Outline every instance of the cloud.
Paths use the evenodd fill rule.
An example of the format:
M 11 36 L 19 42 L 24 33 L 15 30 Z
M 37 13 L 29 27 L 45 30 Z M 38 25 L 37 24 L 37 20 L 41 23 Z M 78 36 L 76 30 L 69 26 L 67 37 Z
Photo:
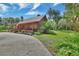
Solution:
M 28 3 L 19 3 L 20 9 L 23 8 L 27 7 Z
M 40 12 L 36 11 L 30 11 L 24 15 L 35 15 L 40 14 Z
M 40 6 L 40 3 L 34 3 L 33 6 L 32 10 L 33 9 L 35 9 Z
M 0 18 L 1 17 L 4 15 L 0 14 Z
M 19 3 L 18 6 L 19 4 L 20 8 L 24 8 L 28 6 L 30 4 L 28 3 Z M 40 3 L 33 3 L 33 8 L 31 9 L 35 9 L 40 6 Z
M 36 8 L 40 6 L 40 3 L 33 3 L 33 6 L 31 10 L 24 15 L 35 15 L 40 14 L 40 12 L 35 10 Z
M 61 3 L 54 3 L 53 6 L 55 6 Z
M 9 7 L 3 4 L 0 4 L 0 11 L 7 11 L 7 10 Z

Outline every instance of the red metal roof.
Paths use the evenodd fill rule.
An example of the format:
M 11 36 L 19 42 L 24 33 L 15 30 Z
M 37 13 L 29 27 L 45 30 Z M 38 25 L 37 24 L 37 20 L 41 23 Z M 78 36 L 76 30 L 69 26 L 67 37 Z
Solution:
M 35 22 L 39 22 L 44 16 L 37 16 L 37 17 L 30 19 L 20 22 L 17 24 L 22 24 Z

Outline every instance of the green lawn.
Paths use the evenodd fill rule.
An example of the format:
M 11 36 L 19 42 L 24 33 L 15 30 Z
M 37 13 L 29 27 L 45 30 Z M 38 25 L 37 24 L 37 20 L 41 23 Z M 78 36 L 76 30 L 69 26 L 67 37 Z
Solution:
M 56 31 L 57 34 L 56 35 L 48 34 L 44 34 L 33 36 L 39 39 L 48 49 L 52 54 L 62 56 L 71 56 L 69 55 L 74 56 L 79 56 L 79 33 L 78 32 L 64 31 Z
M 8 32 L 8 28 L 10 28 L 12 26 L 6 25 L 7 26 L 3 25 L 0 25 L 0 32 Z

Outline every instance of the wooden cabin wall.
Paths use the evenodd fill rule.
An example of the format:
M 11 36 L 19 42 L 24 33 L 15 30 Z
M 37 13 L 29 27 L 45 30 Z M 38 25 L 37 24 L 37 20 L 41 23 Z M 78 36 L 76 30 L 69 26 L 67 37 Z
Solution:
M 40 26 L 42 26 L 45 21 L 47 21 L 47 19 L 48 18 L 44 17 L 38 22 L 34 22 L 28 23 L 21 23 L 16 25 L 16 28 L 19 29 L 25 30 L 26 29 L 31 28 L 32 30 L 36 29 L 34 30 L 39 30 Z
M 29 23 L 19 24 L 17 25 L 17 29 L 26 29 L 30 28 L 33 29 L 37 29 L 38 27 L 38 22 L 34 22 L 36 23 Z

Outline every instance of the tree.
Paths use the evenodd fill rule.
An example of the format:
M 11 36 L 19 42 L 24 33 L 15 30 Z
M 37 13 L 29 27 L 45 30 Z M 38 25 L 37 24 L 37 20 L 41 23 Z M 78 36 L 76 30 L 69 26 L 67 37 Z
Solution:
M 0 21 L 1 23 L 2 19 L 0 16 Z
M 78 12 L 79 8 L 79 4 L 75 3 L 71 3 L 69 4 L 65 4 L 66 8 L 66 12 L 64 14 L 64 18 L 69 22 L 70 22 L 71 25 L 72 23 L 71 28 L 72 29 L 74 30 L 75 28 L 75 31 L 79 31 L 78 27 L 79 29 L 79 10 Z
M 55 19 L 55 20 L 60 17 L 60 11 L 59 10 L 51 9 L 51 7 L 48 11 L 49 19 Z
M 19 18 L 15 18 L 15 22 L 19 22 L 21 20 Z
M 21 21 L 23 21 L 24 17 L 22 15 L 21 17 Z
M 59 20 L 63 17 L 60 16 L 60 11 L 58 10 L 52 9 L 50 8 L 48 12 L 49 18 L 49 19 L 53 19 L 56 23 L 57 24 L 56 28 L 58 29 L 58 24 Z
M 65 16 L 68 20 L 70 20 L 68 19 L 73 20 L 76 15 L 77 17 L 79 12 L 78 11 L 79 8 L 76 6 L 79 4 L 71 3 L 69 4 L 65 4 L 66 8 L 64 9 L 66 10 L 64 14 L 64 18 Z

